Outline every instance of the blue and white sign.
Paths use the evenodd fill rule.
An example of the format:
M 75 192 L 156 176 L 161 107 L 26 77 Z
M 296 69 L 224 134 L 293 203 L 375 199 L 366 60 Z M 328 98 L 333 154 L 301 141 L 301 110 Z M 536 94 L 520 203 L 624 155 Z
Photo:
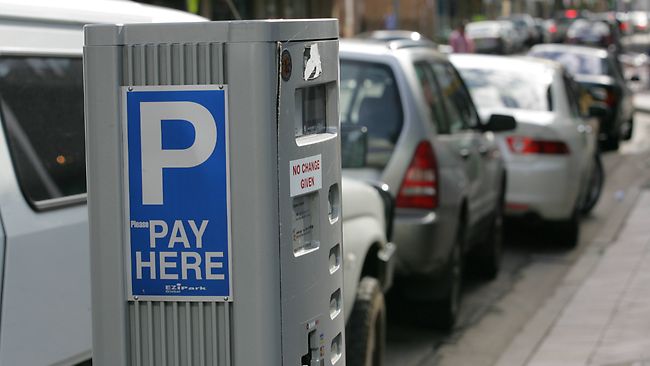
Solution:
M 128 298 L 133 300 L 220 301 L 232 301 L 230 250 L 229 179 L 227 128 L 227 90 L 225 86 L 148 86 L 123 88 L 123 95 L 125 146 L 125 173 L 127 221 L 126 245 L 128 279 Z

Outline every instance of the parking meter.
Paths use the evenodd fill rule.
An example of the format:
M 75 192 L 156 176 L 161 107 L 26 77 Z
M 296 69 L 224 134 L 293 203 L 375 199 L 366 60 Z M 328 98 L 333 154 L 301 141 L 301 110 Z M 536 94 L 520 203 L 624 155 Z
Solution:
M 91 240 L 93 339 L 93 363 L 97 365 L 303 365 L 344 365 L 344 317 L 342 311 L 342 277 L 340 141 L 338 115 L 338 25 L 336 20 L 288 20 L 86 26 L 85 31 L 84 64 L 88 198 Z

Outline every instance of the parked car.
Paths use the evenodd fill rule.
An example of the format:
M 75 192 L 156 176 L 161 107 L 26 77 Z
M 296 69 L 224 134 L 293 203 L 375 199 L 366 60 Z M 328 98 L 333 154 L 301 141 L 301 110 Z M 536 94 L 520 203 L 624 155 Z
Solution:
M 379 185 L 375 188 L 363 182 L 343 177 L 342 184 L 342 207 L 344 283 L 344 305 L 346 321 L 346 364 L 351 366 L 384 365 L 384 360 L 386 337 L 386 309 L 383 295 L 392 286 L 395 245 L 389 242 L 392 224 L 393 202 L 392 196 Z
M 3 256 L 0 266 L 2 286 L 2 317 L 0 321 L 0 365 L 71 365 L 91 358 L 91 332 L 89 246 L 86 194 L 82 70 L 83 25 L 87 23 L 103 23 L 196 21 L 204 18 L 182 12 L 125 1 L 41 1 L 1 0 L 0 5 L 0 28 L 5 36 L 0 39 L 0 91 L 2 112 L 0 134 L 0 250 Z
M 536 24 L 534 19 L 531 15 L 527 14 L 511 14 L 507 19 L 513 22 L 516 30 L 521 33 L 524 37 L 524 44 L 529 47 L 535 44 L 539 43 L 540 35 L 536 27 Z
M 534 18 L 535 27 L 537 34 L 537 39 L 536 39 L 534 44 L 538 44 L 543 43 L 550 42 L 549 38 L 548 29 L 547 25 L 544 19 L 540 18 Z
M 585 19 L 579 19 L 574 21 L 567 31 L 566 38 L 566 43 L 592 46 L 606 48 L 612 45 L 613 36 L 610 32 L 609 26 L 604 21 L 596 21 Z
M 620 62 L 614 53 L 606 50 L 588 47 L 564 45 L 539 45 L 532 48 L 529 53 L 530 56 L 554 60 L 562 63 L 567 70 L 583 88 L 590 91 L 594 98 L 607 104 L 608 112 L 601 120 L 600 137 L 604 149 L 617 150 L 621 139 L 626 140 L 631 139 L 634 123 L 634 117 L 633 94 L 627 85 Z
M 464 254 L 471 250 L 479 254 L 476 265 L 488 276 L 495 276 L 499 268 L 501 244 L 502 204 L 505 190 L 505 170 L 492 134 L 485 131 L 513 128 L 510 124 L 481 124 L 469 94 L 458 74 L 447 58 L 429 47 L 417 47 L 410 43 L 349 40 L 340 43 L 341 76 L 340 105 L 341 123 L 366 128 L 368 132 L 368 153 L 364 168 L 344 169 L 344 175 L 387 183 L 396 199 L 394 239 L 397 244 L 396 273 L 407 278 L 402 289 L 409 297 L 419 300 L 429 321 L 444 328 L 452 328 L 459 308 Z
M 572 23 L 576 20 L 584 18 L 584 16 L 582 12 L 576 9 L 571 8 L 562 11 L 558 11 L 553 19 L 556 28 L 555 29 L 556 38 L 560 43 L 565 41 L 567 32 Z
M 474 41 L 475 52 L 480 53 L 509 54 L 515 51 L 516 43 L 514 36 L 514 30 L 511 23 L 506 21 L 482 21 L 470 23 L 466 26 L 466 35 Z
M 579 214 L 589 212 L 598 201 L 604 179 L 604 175 L 597 144 L 597 123 L 583 114 L 580 109 L 578 86 L 559 64 L 536 59 L 517 59 L 474 55 L 462 56 L 454 55 L 451 60 L 461 73 L 477 103 L 482 118 L 486 119 L 493 114 L 509 114 L 517 120 L 517 130 L 498 134 L 497 140 L 507 165 L 507 185 L 505 211 L 507 215 L 515 217 L 534 217 L 553 222 L 560 241 L 567 246 L 573 246 L 577 243 L 579 230 Z M 604 113 L 604 108 L 592 107 L 592 113 Z

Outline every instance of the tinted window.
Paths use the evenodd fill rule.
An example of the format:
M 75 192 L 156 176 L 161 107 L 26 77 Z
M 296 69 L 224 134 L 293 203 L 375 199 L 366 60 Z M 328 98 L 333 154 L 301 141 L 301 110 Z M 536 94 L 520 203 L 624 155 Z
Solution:
M 79 194 L 86 193 L 84 139 L 82 69 L 81 59 L 42 57 L 3 57 L 0 61 L 0 105 L 3 123 L 8 139 L 9 146 L 19 182 L 24 195 L 30 203 Z
M 569 110 L 572 117 L 576 118 L 580 116 L 580 108 L 578 100 L 579 96 L 579 90 L 575 86 L 570 78 L 566 74 L 563 79 L 566 92 L 568 100 Z
M 474 127 L 478 126 L 479 120 L 470 95 L 465 86 L 465 85 L 457 72 L 451 64 L 446 64 L 446 71 L 452 83 L 451 94 L 451 100 L 459 111 L 464 121 L 465 125 L 473 128 Z
M 453 100 L 458 91 L 461 86 L 450 75 L 447 70 L 446 65 L 438 63 L 431 64 L 432 65 L 435 76 L 441 91 L 443 101 L 447 114 L 450 133 L 454 133 L 466 129 L 468 126 L 462 112 Z
M 551 111 L 550 94 L 549 90 L 551 77 L 540 73 L 528 73 L 520 71 L 476 68 L 459 68 L 465 82 L 469 88 L 473 97 L 479 108 L 499 108 L 520 109 L 540 111 Z
M 425 62 L 420 62 L 415 64 L 416 73 L 422 89 L 422 93 L 431 113 L 431 117 L 436 127 L 436 131 L 440 134 L 445 134 L 449 133 L 449 126 L 445 117 L 440 94 L 435 81 L 432 70 L 429 64 Z
M 402 127 L 403 114 L 397 86 L 392 72 L 388 66 L 365 62 L 355 62 L 341 61 L 340 102 L 341 124 L 348 123 L 366 127 L 368 131 L 368 146 L 367 165 L 374 167 L 383 168 L 388 163 L 400 134 Z

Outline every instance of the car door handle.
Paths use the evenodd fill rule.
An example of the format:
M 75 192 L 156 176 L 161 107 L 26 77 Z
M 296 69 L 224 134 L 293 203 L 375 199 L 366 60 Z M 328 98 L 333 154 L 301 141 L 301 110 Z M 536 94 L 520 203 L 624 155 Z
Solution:
M 459 150 L 459 155 L 460 155 L 462 159 L 467 160 L 469 158 L 470 154 L 470 150 L 465 148 L 463 148 Z

